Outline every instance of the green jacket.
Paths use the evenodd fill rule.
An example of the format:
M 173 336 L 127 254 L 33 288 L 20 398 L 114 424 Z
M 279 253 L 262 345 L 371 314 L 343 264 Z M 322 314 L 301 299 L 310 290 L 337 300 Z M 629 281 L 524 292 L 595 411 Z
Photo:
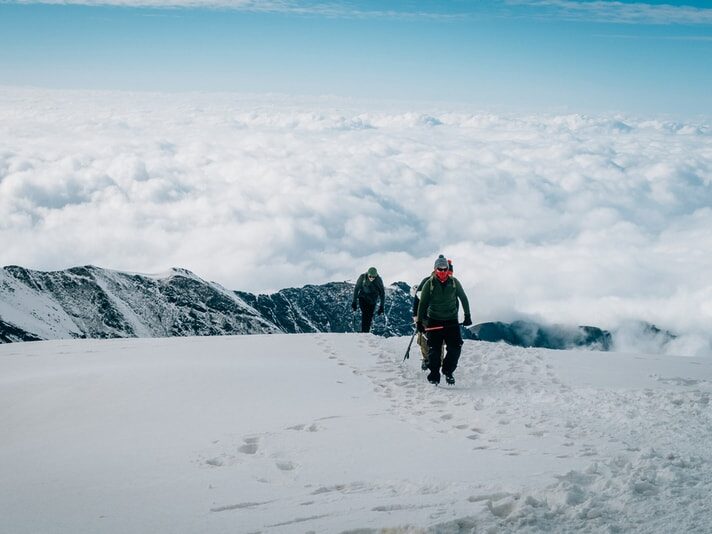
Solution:
M 461 285 L 457 279 L 453 277 L 448 278 L 445 283 L 441 283 L 435 276 L 431 276 L 424 284 L 421 292 L 417 315 L 418 321 L 423 321 L 426 317 L 440 321 L 457 321 L 459 308 L 458 299 L 461 301 L 465 315 L 470 315 L 469 301 Z

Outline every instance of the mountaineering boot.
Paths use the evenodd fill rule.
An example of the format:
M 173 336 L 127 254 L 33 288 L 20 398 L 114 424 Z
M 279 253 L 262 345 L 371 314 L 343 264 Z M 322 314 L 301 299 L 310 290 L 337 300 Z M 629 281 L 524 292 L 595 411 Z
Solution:
M 421 360 L 421 370 L 423 370 L 424 371 L 429 369 L 429 361 L 425 359 Z
M 440 373 L 431 371 L 428 375 L 427 378 L 428 382 L 436 385 L 440 383 Z
M 446 382 L 446 383 L 450 385 L 454 385 L 455 384 L 455 380 L 452 374 L 445 374 Z

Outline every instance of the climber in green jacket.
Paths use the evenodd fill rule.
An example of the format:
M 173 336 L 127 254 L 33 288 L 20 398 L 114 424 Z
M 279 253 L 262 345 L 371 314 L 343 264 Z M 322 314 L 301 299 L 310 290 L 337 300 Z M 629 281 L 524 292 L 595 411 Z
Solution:
M 428 359 L 430 372 L 427 377 L 430 383 L 439 384 L 441 367 L 447 383 L 451 385 L 455 383 L 453 375 L 458 363 L 463 342 L 458 321 L 459 303 L 462 303 L 464 314 L 463 326 L 468 326 L 472 324 L 468 299 L 459 281 L 452 275 L 446 258 L 441 254 L 435 261 L 433 274 L 424 284 L 421 293 L 417 316 L 417 328 L 419 332 L 426 333 L 429 350 Z M 446 353 L 441 365 L 440 358 L 443 342 L 446 347 Z

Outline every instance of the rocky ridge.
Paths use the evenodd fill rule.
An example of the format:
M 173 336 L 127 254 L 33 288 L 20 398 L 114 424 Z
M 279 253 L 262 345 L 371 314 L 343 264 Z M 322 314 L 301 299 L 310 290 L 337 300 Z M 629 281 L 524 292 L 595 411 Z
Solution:
M 249 334 L 333 332 L 353 332 L 359 330 L 360 316 L 352 312 L 350 306 L 354 287 L 352 282 L 339 282 L 284 289 L 268 295 L 229 290 L 214 282 L 205 281 L 188 270 L 175 268 L 161 275 L 143 275 L 85 266 L 50 272 L 32 270 L 17 266 L 8 266 L 0 270 L 0 342 L 32 341 L 53 339 L 194 336 Z M 599 328 L 588 326 L 543 325 L 526 321 L 486 322 L 462 330 L 463 337 L 527 347 L 562 349 L 585 347 L 598 350 L 610 350 L 613 346 L 613 334 Z M 412 301 L 407 283 L 397 282 L 386 288 L 386 314 L 375 317 L 372 333 L 382 336 L 400 336 L 413 334 Z

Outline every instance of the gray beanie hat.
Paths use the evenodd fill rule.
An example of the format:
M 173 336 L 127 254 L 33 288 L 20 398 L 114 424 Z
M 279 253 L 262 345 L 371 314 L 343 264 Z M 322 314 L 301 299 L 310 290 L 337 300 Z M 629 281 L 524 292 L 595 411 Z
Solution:
M 441 254 L 438 257 L 435 261 L 434 266 L 435 269 L 448 269 L 449 266 L 446 258 Z

